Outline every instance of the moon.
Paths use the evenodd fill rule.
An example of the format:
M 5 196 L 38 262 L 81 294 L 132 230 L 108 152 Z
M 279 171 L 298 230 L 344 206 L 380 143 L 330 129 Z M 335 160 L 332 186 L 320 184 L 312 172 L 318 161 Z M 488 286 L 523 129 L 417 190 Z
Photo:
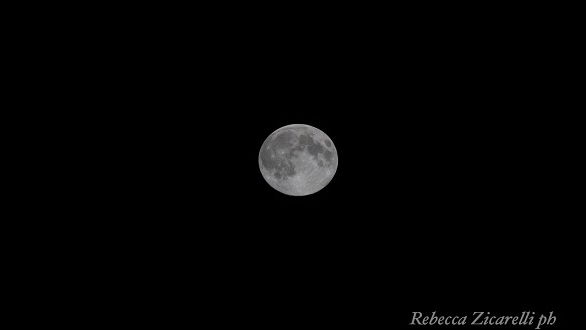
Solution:
M 267 137 L 260 149 L 259 156 L 259 166 L 264 178 L 269 185 L 281 193 L 292 196 L 303 196 L 315 193 L 324 188 L 332 179 L 336 172 L 338 164 L 337 151 L 331 139 L 321 130 L 306 124 L 293 124 L 279 128 Z

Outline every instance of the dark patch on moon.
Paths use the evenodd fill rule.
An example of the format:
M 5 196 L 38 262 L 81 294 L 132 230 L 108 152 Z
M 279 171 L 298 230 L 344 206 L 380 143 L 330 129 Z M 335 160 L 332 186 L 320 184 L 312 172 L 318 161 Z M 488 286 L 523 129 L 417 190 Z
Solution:
M 275 150 L 279 149 L 288 148 L 292 146 L 294 142 L 295 137 L 293 133 L 289 131 L 283 131 L 276 136 L 273 141 L 271 147 Z
M 313 140 L 310 136 L 306 135 L 300 135 L 298 139 L 299 145 L 300 146 L 305 146 L 310 144 L 314 141 Z
M 292 147 L 292 152 L 298 151 L 302 151 L 306 149 L 308 153 L 316 158 L 317 158 L 318 154 L 324 151 L 323 147 L 320 143 L 315 141 L 310 135 L 304 134 L 299 136 L 298 141 L 298 145 L 293 148 Z
M 332 146 L 332 144 L 330 140 L 326 139 L 324 142 L 324 143 L 328 148 Z
M 287 176 L 290 177 L 294 176 L 296 174 L 294 165 L 289 159 L 287 162 L 287 166 L 285 168 Z
M 264 168 L 270 170 L 274 169 L 277 165 L 278 163 L 278 159 L 270 157 L 273 155 L 273 151 L 269 148 L 263 147 L 260 156 L 262 164 Z
M 285 180 L 295 175 L 296 174 L 295 169 L 293 163 L 289 160 L 281 159 L 274 172 L 273 173 L 273 177 L 277 179 L 278 180 Z
M 312 155 L 316 157 L 318 156 L 318 154 L 324 151 L 324 149 L 322 145 L 318 143 L 313 143 L 307 147 L 308 152 Z
M 273 177 L 278 180 L 285 180 L 289 177 L 296 175 L 294 164 L 291 162 L 292 156 L 290 148 L 295 144 L 295 135 L 289 131 L 279 132 L 272 140 L 267 140 L 260 154 L 261 163 L 265 170 L 272 174 Z M 289 151 L 282 157 L 278 153 L 278 149 L 284 149 Z
M 296 174 L 294 164 L 288 159 L 278 159 L 275 164 L 276 165 L 272 168 L 264 168 L 270 171 L 268 172 L 272 172 L 273 177 L 279 180 L 293 176 Z

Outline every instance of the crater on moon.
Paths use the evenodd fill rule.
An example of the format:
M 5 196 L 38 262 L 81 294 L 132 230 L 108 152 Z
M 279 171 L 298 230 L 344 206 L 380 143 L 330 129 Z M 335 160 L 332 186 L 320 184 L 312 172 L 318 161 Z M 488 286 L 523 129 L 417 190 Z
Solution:
M 337 168 L 337 154 L 334 144 L 324 132 L 312 126 L 301 124 L 293 124 L 278 129 L 270 135 L 263 144 L 259 153 L 259 165 L 265 179 L 273 188 L 288 195 L 299 196 L 312 194 L 320 190 L 330 182 Z

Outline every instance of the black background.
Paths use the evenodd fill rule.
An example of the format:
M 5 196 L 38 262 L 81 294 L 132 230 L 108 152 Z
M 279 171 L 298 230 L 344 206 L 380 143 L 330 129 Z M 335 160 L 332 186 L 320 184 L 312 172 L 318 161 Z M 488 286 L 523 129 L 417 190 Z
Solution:
M 574 291 L 567 281 L 576 263 L 571 258 L 576 242 L 571 236 L 571 216 L 565 206 L 573 200 L 560 185 L 567 180 L 562 169 L 568 154 L 563 141 L 571 139 L 568 120 L 555 111 L 561 102 L 554 89 L 545 86 L 555 69 L 544 64 L 558 40 L 543 19 L 539 25 L 519 20 L 520 13 L 496 17 L 472 10 L 468 15 L 438 16 L 431 7 L 409 11 L 389 10 L 375 16 L 361 12 L 352 15 L 326 11 L 306 15 L 246 15 L 234 8 L 221 10 L 205 20 L 191 17 L 139 18 L 149 22 L 114 31 L 116 48 L 101 48 L 91 44 L 99 88 L 91 91 L 100 122 L 107 122 L 96 142 L 109 157 L 92 159 L 100 188 L 91 202 L 100 221 L 93 226 L 108 247 L 94 252 L 109 267 L 99 270 L 106 280 L 103 288 L 137 317 L 188 320 L 193 311 L 211 316 L 219 325 L 231 323 L 278 329 L 285 325 L 328 327 L 406 327 L 413 311 L 465 314 L 474 310 L 511 315 L 526 311 L 558 314 L 558 327 L 569 323 L 568 296 Z M 304 197 L 285 196 L 267 185 L 258 169 L 258 153 L 265 138 L 277 128 L 294 123 L 309 124 L 327 133 L 338 149 L 339 165 L 333 180 L 320 192 Z

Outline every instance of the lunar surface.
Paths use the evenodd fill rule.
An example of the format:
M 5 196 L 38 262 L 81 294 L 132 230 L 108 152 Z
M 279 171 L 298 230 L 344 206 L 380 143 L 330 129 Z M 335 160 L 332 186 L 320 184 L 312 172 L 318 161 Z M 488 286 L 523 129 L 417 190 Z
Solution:
M 322 189 L 330 182 L 336 171 L 338 163 L 338 159 L 336 149 L 331 139 L 322 131 L 312 126 L 301 124 L 293 124 L 278 129 L 270 135 L 263 144 L 259 153 L 259 163 L 260 169 L 267 183 L 280 192 L 293 196 L 303 196 L 312 194 Z

